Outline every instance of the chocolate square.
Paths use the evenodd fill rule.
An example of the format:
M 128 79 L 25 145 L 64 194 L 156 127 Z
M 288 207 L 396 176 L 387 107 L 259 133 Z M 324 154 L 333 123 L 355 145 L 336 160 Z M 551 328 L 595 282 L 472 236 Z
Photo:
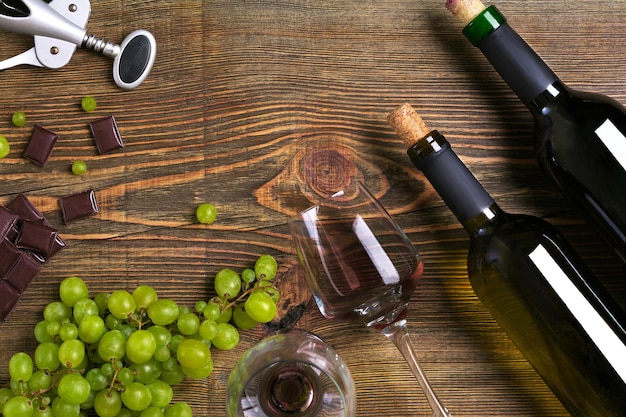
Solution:
M 53 242 L 51 250 L 46 254 L 44 256 L 45 261 L 49 260 L 49 259 L 66 246 L 66 244 L 62 238 L 57 234 L 55 238 L 55 241 Z
M 3 279 L 0 282 L 0 318 L 5 320 L 15 308 L 20 298 L 19 292 L 7 281 Z
M 57 134 L 38 125 L 35 125 L 34 129 L 28 144 L 23 154 L 24 157 L 30 160 L 37 165 L 42 166 L 46 165 L 51 154 L 54 146 L 58 138 Z
M 42 268 L 42 264 L 38 262 L 32 257 L 25 253 L 22 253 L 18 260 L 6 276 L 5 280 L 12 284 L 18 291 L 21 295 L 25 291 Z
M 99 154 L 104 154 L 112 152 L 124 147 L 123 141 L 118 129 L 114 116 L 108 116 L 90 123 L 90 126 L 95 143 L 98 150 Z
M 33 221 L 37 221 L 49 226 L 49 224 L 42 213 L 30 202 L 27 197 L 22 194 L 19 194 L 5 206 L 20 217 L 24 219 Z
M 15 225 L 18 219 L 18 215 L 12 212 L 8 209 L 4 207 L 0 206 L 0 240 L 5 238 Z
M 90 188 L 89 190 L 61 198 L 60 201 L 64 223 L 67 224 L 75 220 L 89 216 L 98 213 L 98 207 L 94 190 Z
M 0 279 L 4 278 L 11 270 L 21 255 L 21 252 L 12 243 L 5 239 L 0 242 Z
M 26 219 L 22 224 L 18 235 L 14 244 L 20 249 L 30 250 L 40 252 L 45 255 L 49 254 L 51 251 L 57 235 L 57 229 L 38 223 Z

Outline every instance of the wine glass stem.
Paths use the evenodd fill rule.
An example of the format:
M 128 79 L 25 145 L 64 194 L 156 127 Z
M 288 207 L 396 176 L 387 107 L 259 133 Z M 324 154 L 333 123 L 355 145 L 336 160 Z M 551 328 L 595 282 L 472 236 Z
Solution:
M 434 417 L 452 417 L 452 414 L 442 405 L 429 383 L 419 364 L 411 342 L 406 324 L 406 320 L 398 320 L 380 331 L 393 342 L 402 354 L 411 368 L 427 399 L 434 413 Z

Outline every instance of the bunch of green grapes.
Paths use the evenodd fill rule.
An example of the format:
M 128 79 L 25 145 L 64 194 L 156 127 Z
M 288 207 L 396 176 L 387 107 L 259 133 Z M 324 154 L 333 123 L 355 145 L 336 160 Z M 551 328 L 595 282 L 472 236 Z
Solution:
M 43 319 L 35 326 L 34 334 L 38 344 L 32 357 L 24 352 L 14 353 L 9 362 L 10 384 L 0 389 L 0 412 L 3 417 L 85 417 L 94 413 L 100 417 L 193 417 L 192 408 L 186 402 L 173 402 L 173 387 L 186 377 L 201 379 L 210 376 L 213 366 L 210 348 L 233 349 L 239 341 L 239 329 L 249 329 L 258 323 L 271 321 L 276 315 L 279 292 L 271 281 L 277 271 L 277 262 L 270 255 L 260 255 L 253 269 L 244 269 L 240 275 L 227 268 L 217 273 L 214 284 L 217 295 L 207 302 L 197 302 L 193 311 L 169 299 L 159 298 L 155 289 L 147 285 L 140 285 L 131 292 L 124 290 L 97 294 L 91 299 L 86 283 L 80 277 L 68 277 L 61 282 L 59 289 L 60 300 L 48 304 L 43 310 Z

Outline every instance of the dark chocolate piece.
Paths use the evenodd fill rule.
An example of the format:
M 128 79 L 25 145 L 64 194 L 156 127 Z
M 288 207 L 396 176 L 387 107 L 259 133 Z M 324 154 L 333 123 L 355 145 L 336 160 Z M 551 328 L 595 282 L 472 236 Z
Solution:
M 16 288 L 21 295 L 24 292 L 42 268 L 42 264 L 26 253 L 22 253 L 18 260 L 14 265 L 5 278 L 12 286 Z
M 23 219 L 40 222 L 48 226 L 49 224 L 42 213 L 29 201 L 27 197 L 22 194 L 19 194 L 10 202 L 5 206 L 10 210 L 17 215 Z
M 31 250 L 40 252 L 45 255 L 49 254 L 51 251 L 57 235 L 57 229 L 38 223 L 27 220 L 26 219 L 22 224 L 18 235 L 15 244 L 19 249 Z
M 104 154 L 112 152 L 124 147 L 123 141 L 118 129 L 114 116 L 109 116 L 90 123 L 90 126 L 94 140 L 96 144 L 99 154 Z
M 0 279 L 3 279 L 11 270 L 21 255 L 21 252 L 12 243 L 5 239 L 0 242 Z
M 41 166 L 45 166 L 52 152 L 54 146 L 58 138 L 58 134 L 44 128 L 39 125 L 35 125 L 34 129 L 28 144 L 23 154 L 24 157 L 30 160 L 37 165 Z
M 61 237 L 57 234 L 55 238 L 55 241 L 53 242 L 51 250 L 46 254 L 44 256 L 45 261 L 49 260 L 49 259 L 66 246 L 66 244 Z
M 18 219 L 18 215 L 12 212 L 8 209 L 4 207 L 0 206 L 0 240 L 5 238 L 15 225 Z
M 0 280 L 0 316 L 4 321 L 8 317 L 11 312 L 15 309 L 19 300 L 20 296 L 19 292 L 6 280 Z
M 64 222 L 66 224 L 78 219 L 83 218 L 98 213 L 98 207 L 94 190 L 90 188 L 89 190 L 61 198 L 60 201 Z

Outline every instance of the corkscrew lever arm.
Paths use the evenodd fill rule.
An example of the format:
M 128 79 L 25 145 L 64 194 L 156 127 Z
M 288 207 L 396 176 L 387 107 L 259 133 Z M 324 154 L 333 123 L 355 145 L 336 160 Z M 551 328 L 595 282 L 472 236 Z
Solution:
M 152 67 L 156 53 L 156 42 L 152 34 L 144 30 L 134 31 L 125 38 L 121 46 L 86 34 L 86 25 L 90 12 L 90 0 L 53 0 L 47 3 L 42 0 L 0 0 L 0 29 L 34 36 L 35 44 L 34 48 L 0 63 L 0 70 L 21 64 L 27 64 L 52 68 L 59 68 L 68 63 L 77 47 L 89 48 L 113 59 L 113 77 L 117 85 L 125 89 L 131 89 L 137 86 L 146 78 Z

